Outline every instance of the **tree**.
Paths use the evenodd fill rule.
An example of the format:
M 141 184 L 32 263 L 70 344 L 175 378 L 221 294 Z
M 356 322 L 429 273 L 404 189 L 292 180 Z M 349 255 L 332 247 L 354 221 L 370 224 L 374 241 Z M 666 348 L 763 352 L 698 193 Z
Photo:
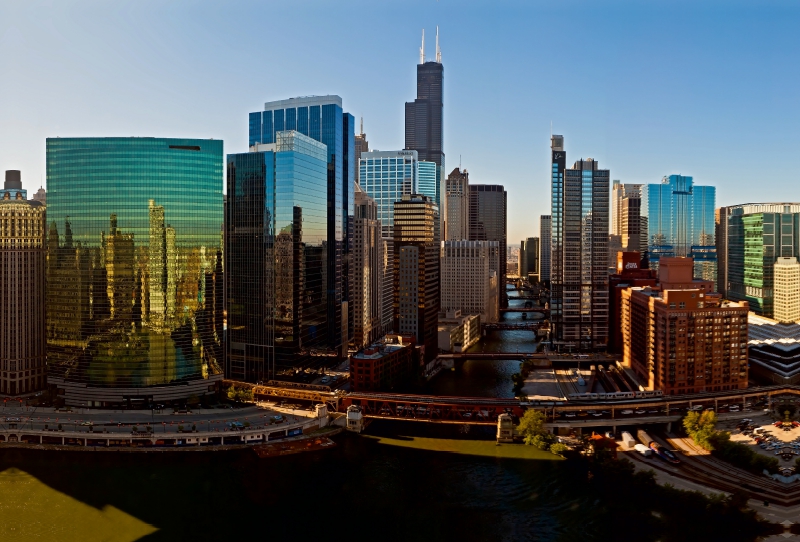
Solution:
M 707 450 L 712 451 L 715 449 L 715 442 L 719 437 L 719 433 L 716 429 L 717 417 L 714 411 L 706 411 L 699 413 L 695 411 L 690 411 L 683 420 L 684 427 L 687 433 L 695 443 Z
M 565 444 L 561 443 L 555 443 L 550 446 L 549 452 L 563 457 L 565 452 L 570 449 Z

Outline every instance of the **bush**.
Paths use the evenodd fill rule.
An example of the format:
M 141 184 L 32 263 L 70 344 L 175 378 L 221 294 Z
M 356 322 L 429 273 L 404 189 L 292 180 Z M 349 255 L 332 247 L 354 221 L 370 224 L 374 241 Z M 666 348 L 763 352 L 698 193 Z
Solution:
M 565 444 L 557 442 L 551 445 L 549 451 L 554 454 L 564 457 L 564 453 L 570 449 Z
M 178 431 L 181 432 L 185 431 L 184 430 L 184 426 L 183 425 L 179 425 L 178 427 Z
M 248 388 L 249 389 L 240 388 L 238 389 L 233 386 L 231 386 L 226 390 L 226 394 L 229 399 L 238 402 L 254 402 L 254 394 L 252 389 Z
M 779 465 L 778 458 L 766 456 L 755 451 L 749 446 L 739 443 L 731 442 L 729 433 L 725 432 L 718 432 L 713 439 L 714 443 L 714 448 L 712 455 L 730 463 L 735 466 L 756 474 L 760 474 L 765 470 L 771 473 L 777 472 Z

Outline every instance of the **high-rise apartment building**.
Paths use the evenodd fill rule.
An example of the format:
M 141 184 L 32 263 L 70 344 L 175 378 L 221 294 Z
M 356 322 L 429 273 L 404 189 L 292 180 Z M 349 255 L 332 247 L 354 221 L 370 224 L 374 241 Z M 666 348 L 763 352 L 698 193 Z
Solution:
M 659 269 L 659 287 L 628 287 L 622 293 L 623 362 L 634 371 L 647 389 L 662 390 L 666 395 L 744 389 L 748 384 L 748 302 L 725 302 L 719 294 L 712 293 L 713 281 L 693 280 L 693 262 L 688 258 L 663 257 Z
M 416 338 L 417 344 L 425 347 L 424 360 L 429 361 L 437 356 L 437 317 L 439 310 L 440 290 L 440 241 L 435 235 L 435 222 L 438 218 L 438 209 L 432 200 L 424 195 L 413 194 L 403 196 L 402 200 L 395 203 L 394 238 L 394 312 L 395 330 L 402 335 L 412 335 Z
M 353 295 L 354 317 L 354 344 L 357 349 L 376 340 L 383 335 L 382 316 L 382 275 L 383 241 L 381 237 L 380 222 L 377 217 L 377 206 L 374 200 L 367 195 L 356 184 L 355 193 L 353 251 Z
M 539 281 L 540 267 L 539 257 L 540 251 L 540 241 L 538 237 L 532 237 L 521 241 L 518 264 L 518 275 L 523 279 L 529 279 L 535 282 Z
M 355 159 L 356 171 L 355 169 L 356 182 L 360 182 L 360 176 L 359 178 L 360 169 L 359 167 L 361 155 L 366 152 L 369 152 L 369 144 L 363 129 L 363 116 L 360 122 L 360 133 L 355 135 L 354 144 Z
M 446 182 L 446 240 L 467 240 L 469 237 L 469 182 L 468 173 L 466 169 L 455 168 L 447 177 Z
M 435 61 L 426 61 L 424 51 L 424 30 L 420 55 L 420 62 L 417 66 L 417 93 L 415 101 L 405 103 L 405 149 L 418 151 L 419 160 L 436 164 L 436 178 L 437 186 L 444 184 L 445 157 L 443 149 L 443 68 L 438 41 L 438 30 L 437 28 Z M 446 201 L 435 199 L 434 201 L 442 212 L 442 216 L 446 217 Z M 437 195 L 441 196 L 445 191 L 437 188 Z
M 774 267 L 774 319 L 783 323 L 800 322 L 800 264 L 796 257 L 778 257 Z
M 469 241 L 498 241 L 500 252 L 497 272 L 498 276 L 498 284 L 503 285 L 498 288 L 498 307 L 505 308 L 508 304 L 505 286 L 506 278 L 507 244 L 507 193 L 502 185 L 479 185 L 469 185 Z
M 622 353 L 623 339 L 623 332 L 621 322 L 622 291 L 631 287 L 650 286 L 655 287 L 657 283 L 657 275 L 655 271 L 648 268 L 641 268 L 641 254 L 637 252 L 618 252 L 615 270 L 609 277 L 609 336 L 608 351 L 618 354 Z
M 444 241 L 442 245 L 441 296 L 441 312 L 460 311 L 465 315 L 480 315 L 482 323 L 496 322 L 499 318 L 497 288 L 500 287 L 496 270 L 499 265 L 499 243 L 495 241 Z
M 329 240 L 327 197 L 327 152 L 325 145 L 296 131 L 283 131 L 275 133 L 275 143 L 254 146 L 249 153 L 231 154 L 227 156 L 227 176 L 228 190 L 225 252 L 227 276 L 227 378 L 252 382 L 266 381 L 313 363 L 313 353 L 326 350 L 328 335 L 326 327 L 335 323 L 327 319 L 329 291 L 326 286 L 327 252 L 332 246 Z
M 327 283 L 328 323 L 328 347 L 342 356 L 346 355 L 346 347 L 351 334 L 352 308 L 348 306 L 350 268 L 349 226 L 353 212 L 353 188 L 355 181 L 355 121 L 352 115 L 343 111 L 341 97 L 333 95 L 293 98 L 265 103 L 264 111 L 249 113 L 249 145 L 276 143 L 276 133 L 283 131 L 296 131 L 326 145 L 327 155 L 328 238 L 326 279 Z
M 717 220 L 717 230 L 726 233 L 717 239 L 718 250 L 723 256 L 721 277 L 724 282 L 724 294 L 728 299 L 748 302 L 751 310 L 762 316 L 774 318 L 775 261 L 780 257 L 800 257 L 800 203 L 752 203 L 721 208 Z
M 13 396 L 32 393 L 44 389 L 46 382 L 45 274 L 46 257 L 45 246 L 45 205 L 37 201 L 26 201 L 23 196 L 18 171 L 6 172 L 6 180 L 0 201 L 0 371 L 0 393 Z
M 224 365 L 221 249 L 223 158 L 221 140 L 142 138 L 48 138 L 47 147 L 48 224 L 47 297 L 46 305 L 48 381 L 69 406 L 130 406 L 181 400 L 215 393 Z
M 717 256 L 715 240 L 715 187 L 695 185 L 691 176 L 672 175 L 663 178 L 661 184 L 647 184 L 642 186 L 641 214 L 648 219 L 647 231 L 649 259 L 653 268 L 657 270 L 660 257 L 691 257 L 695 264 L 694 276 L 708 280 L 717 281 Z
M 551 259 L 552 225 L 552 220 L 550 215 L 540 215 L 540 250 L 539 259 L 540 281 L 544 282 L 551 280 Z
M 592 158 L 576 162 L 572 168 L 567 169 L 562 135 L 554 135 L 551 140 L 552 160 L 551 172 L 552 204 L 551 316 L 555 341 L 567 347 L 592 348 L 606 346 L 608 338 L 609 310 L 608 296 L 609 238 L 609 170 L 601 170 Z

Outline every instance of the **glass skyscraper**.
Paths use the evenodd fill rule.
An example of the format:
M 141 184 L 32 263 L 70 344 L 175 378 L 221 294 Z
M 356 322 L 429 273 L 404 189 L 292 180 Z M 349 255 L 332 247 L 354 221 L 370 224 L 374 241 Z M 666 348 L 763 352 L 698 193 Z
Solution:
M 651 267 L 657 270 L 660 257 L 694 257 L 694 277 L 717 282 L 717 258 L 715 242 L 715 187 L 695 185 L 691 176 L 672 175 L 663 178 L 661 184 L 647 184 L 642 186 L 641 214 L 647 217 L 647 243 Z
M 499 245 L 498 269 L 494 269 L 498 277 L 498 307 L 505 308 L 508 304 L 507 294 L 505 289 L 506 277 L 507 245 L 507 193 L 502 185 L 469 184 L 469 241 L 497 241 Z
M 774 317 L 774 290 L 775 286 L 774 265 L 778 257 L 800 257 L 800 203 L 754 203 L 721 208 L 719 212 L 724 213 L 721 222 L 724 226 L 718 241 L 720 251 L 724 256 L 721 263 L 725 268 L 720 274 L 727 283 L 719 286 L 730 300 L 747 301 L 751 309 L 758 314 L 770 318 Z
M 351 334 L 352 310 L 348 305 L 351 225 L 353 213 L 353 188 L 355 180 L 355 121 L 352 115 L 343 111 L 341 97 L 333 95 L 293 98 L 265 103 L 264 111 L 249 113 L 249 145 L 276 143 L 276 133 L 283 131 L 296 131 L 327 146 L 328 241 L 329 245 L 326 275 L 328 295 L 328 347 L 342 355 L 346 355 L 346 347 Z
M 417 151 L 411 150 L 402 151 L 370 151 L 361 154 L 359 175 L 361 189 L 371 198 L 375 201 L 378 207 L 378 219 L 380 220 L 382 237 L 389 238 L 393 237 L 394 219 L 394 203 L 402 200 L 402 196 L 418 193 L 419 188 L 420 164 Z M 430 171 L 425 168 L 426 174 Z
M 71 406 L 103 406 L 184 400 L 213 392 L 223 373 L 223 301 L 221 249 L 222 205 L 222 141 L 186 139 L 138 138 L 48 138 L 46 147 L 48 196 L 47 329 L 48 381 Z
M 441 208 L 440 185 L 437 179 L 437 167 L 434 162 L 420 161 L 418 164 L 418 193 L 427 196 L 435 203 L 437 207 Z
M 291 374 L 295 368 L 315 365 L 314 353 L 324 353 L 328 343 L 328 296 L 326 277 L 329 246 L 327 200 L 327 150 L 324 145 L 296 131 L 284 131 L 275 133 L 276 144 L 255 145 L 252 152 L 227 155 L 228 198 L 226 224 L 226 251 L 228 323 L 228 351 L 226 373 L 230 378 L 253 382 L 270 380 Z

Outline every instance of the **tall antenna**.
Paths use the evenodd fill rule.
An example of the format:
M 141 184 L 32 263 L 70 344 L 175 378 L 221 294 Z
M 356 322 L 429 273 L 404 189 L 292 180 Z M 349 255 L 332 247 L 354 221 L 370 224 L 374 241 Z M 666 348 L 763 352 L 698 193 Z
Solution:
M 436 61 L 437 63 L 441 63 L 441 53 L 439 45 L 439 31 L 438 26 L 437 24 L 436 31 Z
M 363 127 L 363 116 L 361 116 L 360 121 L 360 134 L 362 135 L 364 134 Z
M 424 36 L 424 28 L 422 31 L 422 44 L 420 50 L 420 64 L 424 64 L 425 60 L 424 53 L 424 47 L 425 43 Z

